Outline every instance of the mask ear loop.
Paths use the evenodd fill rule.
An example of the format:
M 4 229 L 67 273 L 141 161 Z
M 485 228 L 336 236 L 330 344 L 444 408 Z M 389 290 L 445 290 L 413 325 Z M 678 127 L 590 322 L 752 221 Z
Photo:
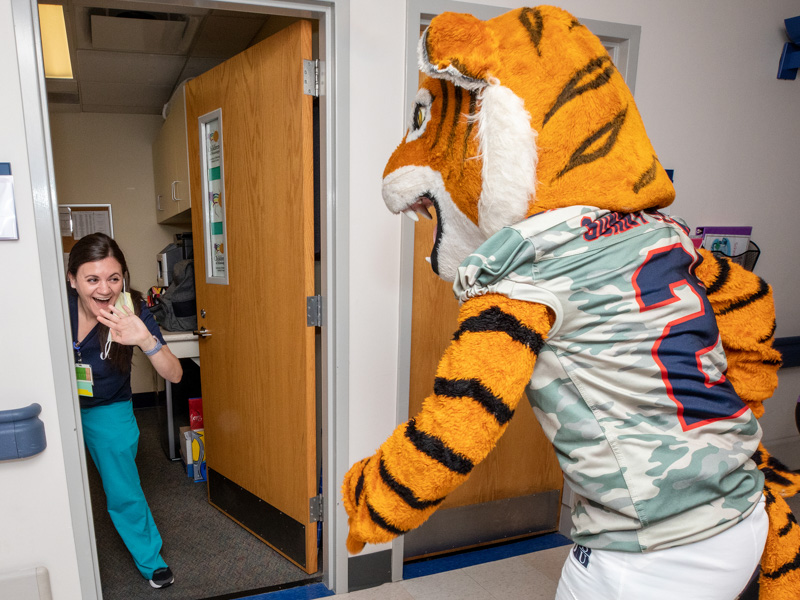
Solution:
M 111 335 L 111 331 L 109 330 L 104 350 L 100 354 L 101 360 L 106 360 L 108 357 L 112 341 L 113 341 Z
M 109 329 L 105 346 L 103 351 L 101 351 L 100 356 L 101 360 L 105 360 L 108 358 L 112 341 L 112 337 L 111 330 Z M 123 275 L 123 292 L 121 293 L 126 293 L 126 280 Z

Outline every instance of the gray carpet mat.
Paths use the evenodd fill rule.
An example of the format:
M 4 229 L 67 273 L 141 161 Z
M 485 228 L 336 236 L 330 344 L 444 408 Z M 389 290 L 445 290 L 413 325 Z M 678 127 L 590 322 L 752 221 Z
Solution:
M 206 483 L 195 483 L 188 478 L 181 462 L 168 460 L 160 446 L 156 408 L 147 408 L 134 411 L 140 430 L 140 438 L 137 462 L 144 492 L 163 540 L 162 554 L 175 575 L 175 583 L 168 588 L 155 590 L 139 573 L 109 517 L 99 476 L 88 454 L 90 487 L 103 596 L 104 600 L 134 600 L 156 598 L 167 600 L 198 600 L 222 596 L 228 598 L 245 597 L 247 592 L 310 579 L 308 575 L 208 503 Z

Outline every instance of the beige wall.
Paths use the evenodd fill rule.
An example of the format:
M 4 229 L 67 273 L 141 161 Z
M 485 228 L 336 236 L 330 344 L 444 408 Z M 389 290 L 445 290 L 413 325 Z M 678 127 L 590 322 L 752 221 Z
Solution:
M 159 225 L 156 221 L 151 147 L 163 121 L 161 116 L 88 113 L 50 113 L 50 123 L 58 204 L 111 204 L 115 239 L 125 254 L 133 287 L 145 293 L 152 286 L 156 285 L 156 253 L 173 241 L 174 233 L 191 228 Z M 134 358 L 132 385 L 134 394 L 154 390 L 154 374 L 149 362 L 138 351 Z

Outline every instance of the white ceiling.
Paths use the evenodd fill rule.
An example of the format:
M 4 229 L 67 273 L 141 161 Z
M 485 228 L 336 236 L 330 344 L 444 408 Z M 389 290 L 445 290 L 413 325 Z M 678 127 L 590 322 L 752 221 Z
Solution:
M 266 37 L 294 20 L 290 17 L 206 9 L 168 4 L 133 2 L 126 0 L 42 0 L 42 3 L 63 3 L 74 76 L 73 80 L 46 80 L 50 111 L 67 112 L 104 112 L 146 114 L 160 114 L 178 84 L 204 72 Z

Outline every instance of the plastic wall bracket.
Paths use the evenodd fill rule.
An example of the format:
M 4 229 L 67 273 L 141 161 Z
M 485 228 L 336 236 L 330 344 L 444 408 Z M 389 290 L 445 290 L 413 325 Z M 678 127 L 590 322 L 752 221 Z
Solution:
M 800 45 L 788 42 L 784 46 L 779 65 L 779 69 L 777 77 L 779 79 L 792 80 L 796 79 L 798 70 L 800 67 Z
M 800 67 L 800 16 L 796 17 L 785 19 L 785 27 L 788 37 L 792 41 L 785 43 L 780 60 L 777 78 L 780 79 L 792 80 L 796 79 L 798 70 Z

